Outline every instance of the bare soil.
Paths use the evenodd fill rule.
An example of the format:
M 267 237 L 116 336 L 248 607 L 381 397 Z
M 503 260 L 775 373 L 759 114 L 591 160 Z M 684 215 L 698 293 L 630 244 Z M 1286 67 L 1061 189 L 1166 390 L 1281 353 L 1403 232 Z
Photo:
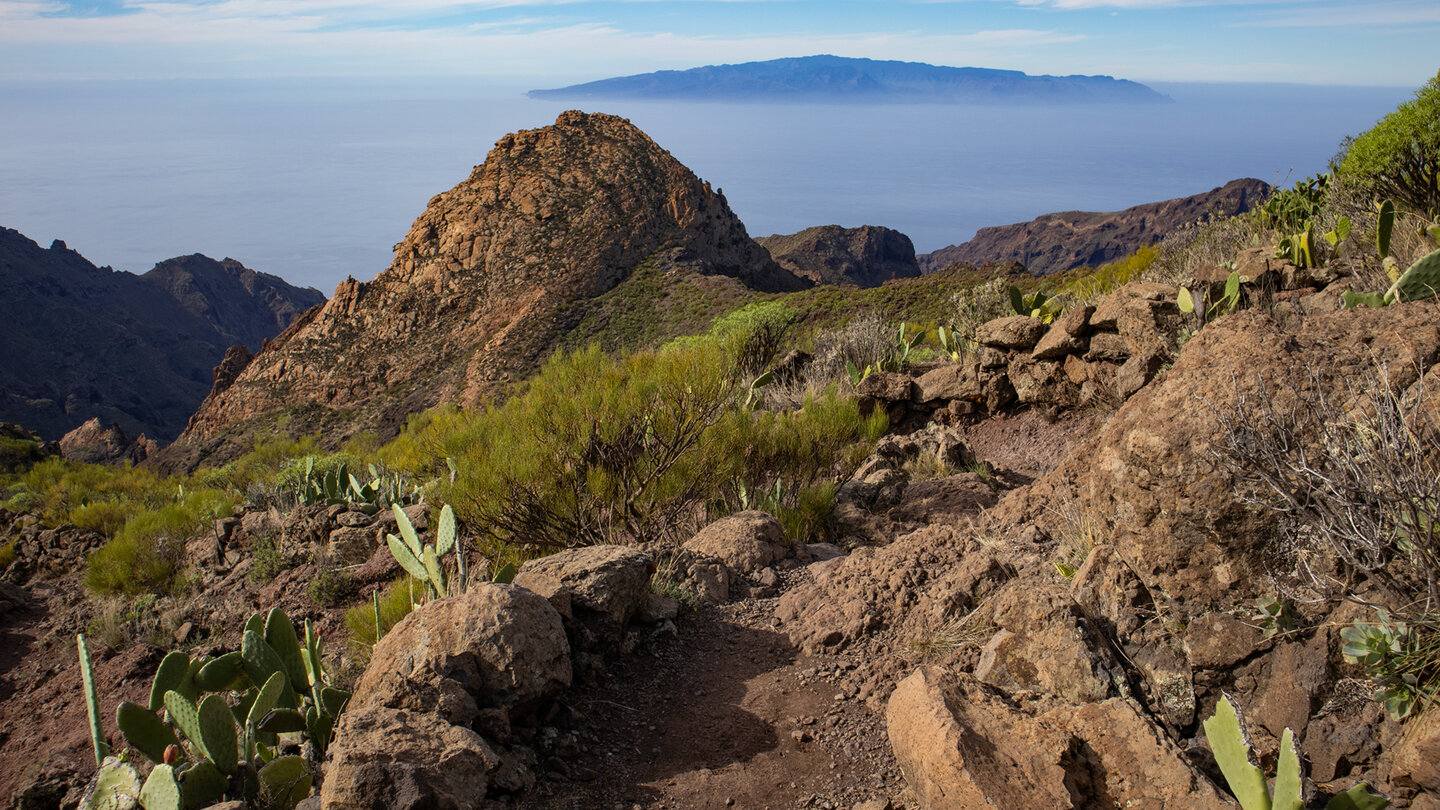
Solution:
M 774 626 L 775 597 L 749 599 L 680 617 L 677 637 L 612 665 L 610 676 L 604 683 L 575 690 L 564 699 L 574 713 L 582 751 L 563 762 L 551 760 L 539 787 L 520 806 L 527 809 L 635 808 L 886 808 L 903 806 L 904 785 L 885 736 L 883 718 L 869 709 L 843 678 L 860 663 L 845 656 L 802 656 Z M 791 581 L 806 575 L 797 569 L 786 574 Z

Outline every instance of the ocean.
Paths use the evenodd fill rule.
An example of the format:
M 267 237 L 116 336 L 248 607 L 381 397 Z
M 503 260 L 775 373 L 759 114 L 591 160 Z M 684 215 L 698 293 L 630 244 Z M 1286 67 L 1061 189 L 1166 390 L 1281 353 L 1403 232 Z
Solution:
M 571 104 L 525 98 L 526 84 L 454 80 L 306 80 L 0 82 L 0 226 L 16 229 L 43 245 L 59 238 L 97 264 L 142 273 L 162 259 L 192 253 L 239 259 L 246 265 L 328 293 L 347 276 L 367 280 L 388 266 L 393 248 L 432 196 L 465 179 L 498 139 L 510 131 L 544 126 L 569 107 L 624 115 L 725 195 L 753 236 L 792 232 L 814 225 L 884 225 L 907 233 L 921 253 L 968 240 L 979 227 L 1023 221 L 1049 211 L 1116 209 L 1205 191 L 1242 176 L 1285 185 L 1325 169 L 1344 136 L 1358 134 L 1412 95 L 1412 89 L 1243 84 L 1150 84 L 1175 103 L 1143 106 L 1021 107 L 930 105 L 861 106 L 620 102 Z

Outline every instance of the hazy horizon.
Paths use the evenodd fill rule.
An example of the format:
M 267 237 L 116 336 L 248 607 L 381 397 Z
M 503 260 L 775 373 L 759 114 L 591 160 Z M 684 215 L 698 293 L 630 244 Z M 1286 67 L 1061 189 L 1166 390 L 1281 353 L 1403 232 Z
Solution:
M 0 221 L 43 245 L 58 238 L 96 264 L 142 273 L 161 260 L 192 253 L 235 258 L 251 268 L 329 293 L 347 274 L 366 281 L 389 265 L 392 250 L 431 197 L 464 180 L 499 138 L 512 131 L 549 125 L 562 110 L 575 107 L 626 116 L 702 178 L 721 189 L 753 237 L 819 225 L 881 225 L 907 233 L 922 253 L 965 241 L 980 227 L 1008 224 L 1063 210 L 1112 210 L 1206 191 L 1242 176 L 1283 184 L 1323 170 L 1345 135 L 1359 133 L 1411 95 L 1413 88 L 1302 88 L 1274 84 L 1149 83 L 1176 104 L 1079 107 L 970 107 L 958 105 L 768 105 L 623 101 L 580 104 L 524 98 L 530 79 L 479 86 L 469 80 L 306 80 L 165 80 L 110 82 L 0 82 L 0 101 L 10 113 L 0 126 Z

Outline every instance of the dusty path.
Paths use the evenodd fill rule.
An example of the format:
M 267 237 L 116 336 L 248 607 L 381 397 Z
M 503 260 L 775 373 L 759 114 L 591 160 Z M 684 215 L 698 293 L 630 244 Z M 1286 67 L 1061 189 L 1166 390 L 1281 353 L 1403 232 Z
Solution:
M 756 810 L 790 808 L 899 808 L 903 784 L 886 741 L 883 720 L 842 684 L 844 674 L 859 663 L 842 656 L 811 657 L 800 654 L 772 624 L 776 598 L 746 600 L 680 617 L 678 637 L 662 639 L 611 665 L 611 677 L 603 683 L 573 691 L 565 700 L 576 716 L 573 726 L 582 750 L 562 763 L 552 759 L 538 789 L 520 806 L 528 809 L 737 808 Z

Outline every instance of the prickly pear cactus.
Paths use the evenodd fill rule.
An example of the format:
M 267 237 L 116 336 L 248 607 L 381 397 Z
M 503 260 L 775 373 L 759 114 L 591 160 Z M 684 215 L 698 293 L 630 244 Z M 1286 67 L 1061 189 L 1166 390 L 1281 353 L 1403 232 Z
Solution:
M 1386 294 L 1386 298 L 1393 302 L 1401 303 L 1434 297 L 1440 293 L 1440 250 L 1436 250 L 1418 260 L 1407 269 Z

